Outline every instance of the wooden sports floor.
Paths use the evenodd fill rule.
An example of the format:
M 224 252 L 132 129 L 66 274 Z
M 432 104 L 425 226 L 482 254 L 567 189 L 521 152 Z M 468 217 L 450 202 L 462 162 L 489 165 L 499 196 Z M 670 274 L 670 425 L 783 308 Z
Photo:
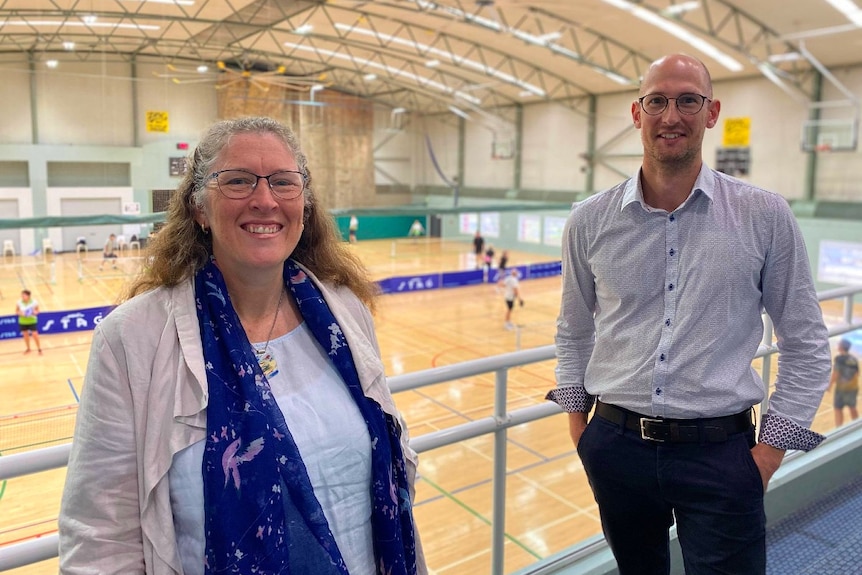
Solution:
M 390 376 L 553 343 L 554 323 L 559 307 L 560 277 L 521 282 L 525 306 L 514 311 L 515 330 L 504 329 L 505 306 L 499 289 L 491 285 L 386 295 L 380 298 L 376 324 L 385 365 Z M 513 572 L 600 532 L 598 514 L 578 458 L 569 439 L 564 414 L 510 429 L 508 436 L 505 572 Z M 492 438 L 487 436 L 421 454 L 415 514 L 432 575 L 477 575 L 491 572 Z M 72 335 L 42 336 L 43 354 L 24 354 L 23 339 L 0 340 L 0 455 L 70 441 L 89 350 L 91 332 L 78 332 Z M 114 303 L 121 286 L 136 273 L 141 260 L 138 254 L 124 253 L 115 269 L 98 270 L 101 254 L 92 252 L 80 259 L 74 254 L 8 258 L 0 264 L 0 310 L 11 315 L 22 289 L 30 289 L 43 311 L 84 308 Z M 494 392 L 493 373 L 395 395 L 413 437 L 492 415 Z M 55 532 L 65 468 L 0 483 L 0 546 Z M 471 243 L 424 240 L 365 240 L 353 245 L 375 278 L 475 268 Z M 537 404 L 554 384 L 553 360 L 510 370 L 508 377 L 508 409 Z M 831 396 L 827 394 L 813 426 L 820 432 L 833 428 Z M 57 559 L 8 572 L 15 575 L 57 574 Z M 549 261 L 554 257 L 510 250 L 510 266 Z M 840 317 L 840 307 L 823 307 L 827 320 Z

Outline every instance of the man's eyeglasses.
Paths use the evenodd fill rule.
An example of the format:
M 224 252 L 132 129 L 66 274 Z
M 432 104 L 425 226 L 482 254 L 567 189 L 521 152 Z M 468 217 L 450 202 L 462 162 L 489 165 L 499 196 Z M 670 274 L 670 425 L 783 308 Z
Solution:
M 232 169 L 219 171 L 210 175 L 208 179 L 214 179 L 217 183 L 219 191 L 226 197 L 230 199 L 243 199 L 249 197 L 254 191 L 260 179 L 266 179 L 274 196 L 285 200 L 294 199 L 301 195 L 305 187 L 306 181 L 306 176 L 303 172 L 289 170 L 281 171 L 268 175 L 259 175 L 243 170 Z
M 693 115 L 698 113 L 703 107 L 705 102 L 712 100 L 704 95 L 692 93 L 684 93 L 675 98 L 669 98 L 661 94 L 648 94 L 638 99 L 644 112 L 649 115 L 658 115 L 663 113 L 666 109 L 670 100 L 675 100 L 676 106 L 680 113 L 688 115 Z

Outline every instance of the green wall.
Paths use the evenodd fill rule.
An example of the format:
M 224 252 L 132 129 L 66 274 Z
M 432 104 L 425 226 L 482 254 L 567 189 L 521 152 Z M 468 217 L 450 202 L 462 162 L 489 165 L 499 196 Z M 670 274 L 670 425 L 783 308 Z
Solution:
M 364 240 L 407 237 L 411 225 L 417 218 L 425 225 L 426 213 L 420 213 L 406 215 L 382 216 L 356 214 L 359 224 L 357 235 L 359 241 Z M 350 218 L 350 214 L 335 217 L 336 222 L 343 239 L 347 239 Z

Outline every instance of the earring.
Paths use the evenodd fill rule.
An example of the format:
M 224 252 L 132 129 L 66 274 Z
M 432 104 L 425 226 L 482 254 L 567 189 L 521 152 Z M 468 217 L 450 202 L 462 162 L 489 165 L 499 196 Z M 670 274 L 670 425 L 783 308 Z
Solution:
M 208 230 L 205 224 L 201 222 L 200 226 L 203 233 L 204 234 L 206 235 L 208 232 Z

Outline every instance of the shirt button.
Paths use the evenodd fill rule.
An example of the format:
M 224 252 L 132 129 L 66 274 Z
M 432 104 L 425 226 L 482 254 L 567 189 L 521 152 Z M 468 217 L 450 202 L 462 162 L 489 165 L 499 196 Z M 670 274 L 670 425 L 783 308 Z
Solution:
M 661 388 L 657 388 L 655 391 L 656 395 L 661 395 L 662 391 L 662 389 Z
M 669 251 L 669 255 L 672 256 L 676 255 L 675 254 L 675 250 L 674 249 L 670 249 Z
M 675 221 L 675 217 L 672 213 L 669 217 L 669 219 L 671 222 Z
M 666 319 L 665 321 L 665 325 L 669 327 L 671 325 L 671 321 L 670 319 Z
M 665 361 L 666 355 L 662 353 L 660 356 L 660 361 Z
M 673 284 L 669 284 L 668 289 L 670 291 L 672 291 L 674 289 L 674 285 Z

